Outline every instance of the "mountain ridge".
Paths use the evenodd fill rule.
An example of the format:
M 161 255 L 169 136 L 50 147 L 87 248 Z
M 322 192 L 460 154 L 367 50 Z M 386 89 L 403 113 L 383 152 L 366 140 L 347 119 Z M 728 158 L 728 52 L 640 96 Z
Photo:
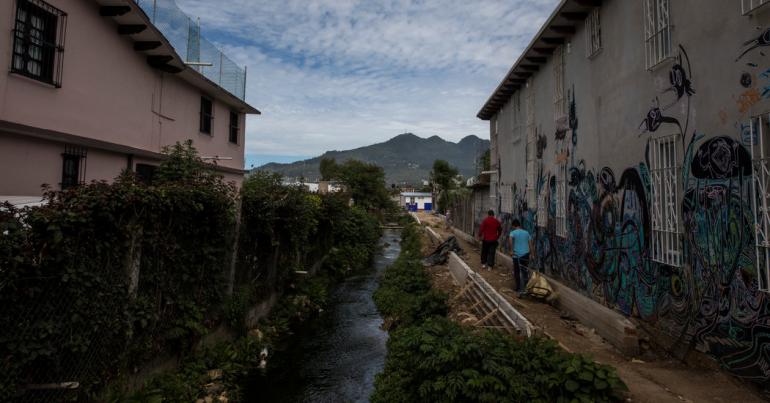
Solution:
M 265 170 L 279 173 L 286 177 L 302 177 L 315 182 L 320 176 L 319 167 L 321 158 L 334 158 L 339 164 L 351 158 L 383 166 L 388 184 L 407 184 L 420 185 L 422 180 L 427 179 L 434 160 L 443 159 L 458 168 L 459 173 L 467 177 L 476 174 L 476 160 L 489 146 L 489 141 L 474 135 L 466 136 L 456 143 L 444 139 L 436 135 L 424 139 L 412 133 L 402 133 L 386 141 L 348 150 L 330 150 L 317 157 L 291 163 L 270 163 L 260 166 L 255 170 Z

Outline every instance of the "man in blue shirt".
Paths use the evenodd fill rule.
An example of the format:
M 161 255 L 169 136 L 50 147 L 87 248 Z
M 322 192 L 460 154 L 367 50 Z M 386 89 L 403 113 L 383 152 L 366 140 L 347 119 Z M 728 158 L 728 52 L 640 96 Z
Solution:
M 529 271 L 528 267 L 530 250 L 534 249 L 533 245 L 533 241 L 529 233 L 525 230 L 521 228 L 521 222 L 517 219 L 513 219 L 512 224 L 513 229 L 510 233 L 509 240 L 509 246 L 512 251 L 512 255 L 514 270 L 514 277 L 516 280 L 517 291 L 520 295 L 526 293 L 526 288 L 529 278 Z

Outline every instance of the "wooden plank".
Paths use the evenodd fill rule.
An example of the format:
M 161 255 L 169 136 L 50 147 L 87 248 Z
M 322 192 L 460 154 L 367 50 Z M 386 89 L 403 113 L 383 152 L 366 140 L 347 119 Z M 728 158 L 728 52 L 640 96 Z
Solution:
M 476 322 L 475 326 L 477 326 L 486 321 L 498 313 L 499 309 L 497 308 L 496 308 L 491 311 L 485 316 L 478 321 Z

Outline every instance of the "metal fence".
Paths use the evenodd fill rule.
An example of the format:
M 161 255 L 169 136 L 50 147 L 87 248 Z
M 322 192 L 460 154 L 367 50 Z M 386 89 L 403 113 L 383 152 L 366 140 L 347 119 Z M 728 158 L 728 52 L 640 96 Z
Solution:
M 184 13 L 176 4 L 174 0 L 136 0 L 137 4 L 141 7 L 153 23 L 169 41 L 179 55 L 195 69 L 207 78 L 243 101 L 245 97 L 246 69 L 239 66 L 222 52 L 211 42 L 201 35 L 200 24 Z
M 454 199 L 450 207 L 452 220 L 452 225 L 456 228 L 468 234 L 475 235 L 481 222 L 486 216 L 486 212 L 493 207 L 489 195 L 489 190 L 488 189 L 476 190 L 469 194 L 461 195 Z

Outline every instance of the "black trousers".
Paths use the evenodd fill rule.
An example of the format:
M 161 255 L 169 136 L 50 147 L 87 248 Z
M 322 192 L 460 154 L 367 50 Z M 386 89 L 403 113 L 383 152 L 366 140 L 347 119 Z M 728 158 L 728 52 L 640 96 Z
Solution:
M 526 292 L 526 286 L 529 281 L 529 254 L 526 254 L 520 257 L 513 257 L 514 271 L 514 277 L 516 280 L 516 290 L 519 292 Z
M 493 267 L 495 263 L 496 249 L 497 251 L 498 241 L 494 240 L 495 241 L 482 241 L 481 256 L 481 261 L 482 265 L 487 265 Z

